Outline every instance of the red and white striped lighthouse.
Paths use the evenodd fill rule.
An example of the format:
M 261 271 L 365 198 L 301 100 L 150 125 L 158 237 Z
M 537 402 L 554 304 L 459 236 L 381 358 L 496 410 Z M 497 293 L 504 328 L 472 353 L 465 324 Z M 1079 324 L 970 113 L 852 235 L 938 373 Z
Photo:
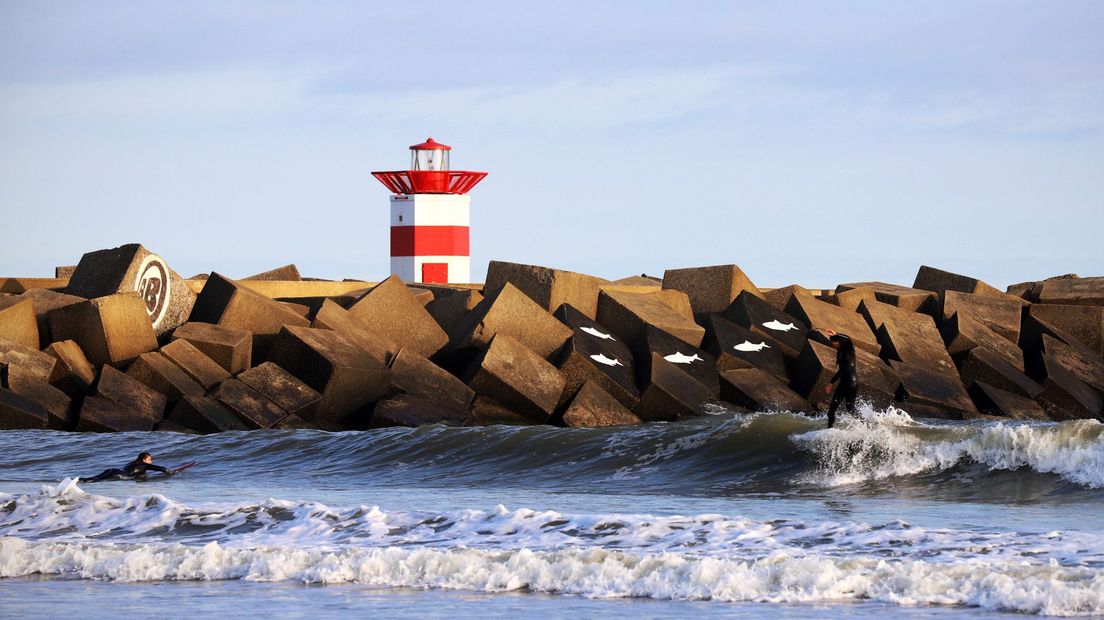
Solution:
M 391 273 L 407 282 L 430 283 L 470 283 L 470 197 L 466 194 L 486 176 L 487 172 L 457 171 L 448 169 L 451 147 L 428 138 L 425 142 L 411 146 L 411 165 L 409 170 L 372 172 L 373 176 L 391 190 Z

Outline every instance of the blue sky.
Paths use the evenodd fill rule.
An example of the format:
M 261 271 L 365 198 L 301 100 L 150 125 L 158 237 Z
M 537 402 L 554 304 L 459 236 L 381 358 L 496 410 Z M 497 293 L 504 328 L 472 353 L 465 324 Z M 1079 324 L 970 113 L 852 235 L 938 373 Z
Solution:
M 292 261 L 308 276 L 378 279 L 388 275 L 388 193 L 369 172 L 407 167 L 409 145 L 430 136 L 454 146 L 453 167 L 491 172 L 472 193 L 472 276 L 482 278 L 489 259 L 544 264 L 613 278 L 670 268 L 736 262 L 761 286 L 832 286 L 840 282 L 877 279 L 910 284 L 920 263 L 967 273 L 999 285 L 1061 273 L 1104 275 L 1104 4 L 1097 2 L 627 2 L 623 3 L 107 2 L 0 2 L 0 274 L 49 275 L 57 264 L 74 264 L 85 251 L 137 241 L 160 253 L 183 275 L 213 270 L 239 277 Z

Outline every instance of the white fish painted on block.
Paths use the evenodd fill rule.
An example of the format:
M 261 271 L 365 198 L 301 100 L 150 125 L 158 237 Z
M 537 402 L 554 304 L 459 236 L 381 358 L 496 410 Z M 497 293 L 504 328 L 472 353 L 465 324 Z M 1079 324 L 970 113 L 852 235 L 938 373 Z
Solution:
M 698 361 L 705 361 L 696 354 L 689 356 L 685 355 L 680 352 L 675 353 L 664 357 L 664 359 L 670 362 L 678 364 L 689 364 Z
M 766 348 L 771 348 L 765 341 L 758 344 L 754 344 L 747 340 L 743 341 L 745 342 L 733 346 L 733 349 L 744 352 L 759 352 Z
M 790 323 L 784 324 L 777 320 L 773 320 L 768 322 L 763 323 L 763 326 L 772 330 L 786 332 L 799 329 L 792 322 Z
M 588 334 L 604 340 L 607 339 L 613 341 L 617 341 L 611 334 L 600 332 L 602 331 L 589 327 L 581 327 L 580 329 L 584 332 Z
M 590 356 L 591 359 L 599 363 L 609 366 L 623 366 L 623 363 L 617 359 L 608 357 L 603 354 L 596 354 Z

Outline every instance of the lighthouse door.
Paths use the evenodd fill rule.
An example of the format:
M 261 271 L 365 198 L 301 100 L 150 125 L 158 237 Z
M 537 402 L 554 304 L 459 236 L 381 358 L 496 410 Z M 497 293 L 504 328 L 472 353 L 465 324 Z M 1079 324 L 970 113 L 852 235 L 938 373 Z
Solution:
M 444 284 L 448 283 L 448 263 L 422 263 L 421 283 L 440 283 Z

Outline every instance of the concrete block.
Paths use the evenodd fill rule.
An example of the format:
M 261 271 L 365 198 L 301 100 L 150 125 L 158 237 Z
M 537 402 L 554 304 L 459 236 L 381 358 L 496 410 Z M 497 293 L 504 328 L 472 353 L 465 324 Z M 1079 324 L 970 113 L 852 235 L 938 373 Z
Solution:
M 984 346 L 973 348 L 964 356 L 960 370 L 963 383 L 969 385 L 975 381 L 981 381 L 993 386 L 1033 399 L 1039 396 L 1042 388 L 1022 371 L 1012 365 L 1001 355 Z
M 173 332 L 172 340 L 187 342 L 218 364 L 228 373 L 237 374 L 249 368 L 252 364 L 252 334 L 245 329 L 200 322 L 189 322 L 182 325 Z
M 568 303 L 590 318 L 595 318 L 599 288 L 605 281 L 592 276 L 552 268 L 497 261 L 490 261 L 483 293 L 487 296 L 492 296 L 509 283 L 525 294 L 546 311 L 552 312 L 562 304 Z
M 969 393 L 973 399 L 978 410 L 982 414 L 1020 420 L 1046 420 L 1050 419 L 1043 408 L 1033 400 L 998 388 L 981 381 L 975 381 L 970 386 Z
M 301 281 L 302 278 L 296 264 L 289 264 L 243 278 L 241 280 L 258 281 Z
M 1088 348 L 1098 355 L 1104 356 L 1104 307 L 1080 305 L 1034 304 L 1027 309 L 1028 317 L 1042 321 L 1056 329 L 1061 330 L 1075 340 Z M 1024 342 L 1020 345 L 1029 345 L 1038 344 Z M 1068 340 L 1067 344 L 1074 344 Z M 1030 346 L 1024 346 L 1025 350 Z
M 76 265 L 71 265 L 67 266 L 55 266 L 55 278 L 69 280 L 76 269 Z
M 721 314 L 723 318 L 749 330 L 753 333 L 776 342 L 784 355 L 795 359 L 804 348 L 807 338 L 808 328 L 802 321 L 772 306 L 764 300 L 748 292 L 741 292 Z
M 44 429 L 48 427 L 50 415 L 42 405 L 9 390 L 0 388 L 0 430 L 37 429 Z
M 650 375 L 650 364 L 653 353 L 658 355 L 695 379 L 707 388 L 714 397 L 719 396 L 719 384 L 717 358 L 705 350 L 691 345 L 651 325 L 647 325 L 633 344 L 632 348 L 637 364 L 636 372 L 638 383 L 644 384 Z
M 850 283 L 838 285 L 836 289 L 837 296 L 849 290 L 860 289 L 866 289 L 873 293 L 875 300 L 884 303 L 912 312 L 930 313 L 937 303 L 939 298 L 936 292 L 881 282 L 868 282 Z
M 371 289 L 348 310 L 349 314 L 363 323 L 370 330 L 401 347 L 408 347 L 425 357 L 431 357 L 448 342 L 448 337 L 433 318 L 413 296 L 405 284 L 396 276 L 392 276 Z
M 758 368 L 741 368 L 721 371 L 721 400 L 756 411 L 770 411 L 811 412 L 813 409 L 809 401 L 797 394 L 776 376 Z
M 306 319 L 311 321 L 311 308 L 306 305 L 293 302 L 283 301 L 278 301 L 279 304 Z
M 43 349 L 53 341 L 49 327 L 48 314 L 51 310 L 83 302 L 84 298 L 61 293 L 48 289 L 31 289 L 19 295 L 21 298 L 30 299 L 34 304 L 34 311 L 39 333 L 39 343 L 36 348 Z
M 1104 276 L 1098 277 L 1074 278 L 1057 278 L 1044 281 L 1039 288 L 1038 297 L 1039 302 L 1044 304 L 1083 305 L 1100 307 L 1104 306 Z
M 641 420 L 612 396 L 595 383 L 590 381 L 585 381 L 568 404 L 562 416 L 562 421 L 565 426 L 576 428 L 592 428 L 640 424 Z
M 690 320 L 653 295 L 631 293 L 603 290 L 598 297 L 597 321 L 608 327 L 625 342 L 634 342 L 642 333 L 646 325 L 651 325 L 666 332 L 695 347 L 700 347 L 704 334 L 704 328 Z
M 440 327 L 448 334 L 452 334 L 470 311 L 474 309 L 485 297 L 478 292 L 473 290 L 464 290 L 461 294 L 443 296 L 428 303 L 425 307 L 427 311 L 437 322 Z
M 1011 285 L 1006 288 L 1006 293 L 1013 296 L 1021 298 L 1032 303 L 1039 303 L 1039 296 L 1043 284 L 1048 281 L 1052 280 L 1067 279 L 1076 279 L 1080 277 L 1076 274 L 1070 273 L 1051 277 L 1044 280 L 1023 282 Z
M 441 424 L 449 426 L 462 426 L 468 417 L 466 409 L 460 410 L 442 405 L 440 401 L 426 399 L 404 393 L 400 393 L 388 399 L 378 402 L 374 407 L 371 418 L 371 427 L 375 428 L 399 426 L 414 427 L 431 424 Z
M 359 425 L 366 420 L 367 406 L 385 396 L 391 384 L 390 370 L 370 354 L 342 335 L 330 330 L 288 326 L 282 330 L 274 343 L 269 359 L 321 394 L 322 398 L 312 421 L 324 427 L 331 425 Z
M 947 291 L 956 291 L 964 293 L 987 295 L 1002 297 L 1007 294 L 978 279 L 927 266 L 920 266 L 912 288 L 936 292 L 942 295 Z
M 964 314 L 985 322 L 995 331 L 1013 343 L 1017 343 L 1019 339 L 1023 301 L 1009 296 L 982 295 L 963 293 L 955 291 L 948 291 L 943 295 L 942 318 L 945 322 L 956 314 Z
M 198 431 L 176 423 L 172 421 L 163 419 L 162 421 L 157 424 L 154 430 L 156 432 L 169 432 L 182 434 L 197 435 L 201 434 Z
M 69 295 L 92 299 L 123 293 L 135 293 L 139 298 L 155 333 L 161 335 L 186 321 L 197 297 L 181 277 L 169 267 L 163 258 L 149 251 L 140 244 L 128 244 L 116 248 L 100 250 L 84 254 L 72 275 L 64 292 Z
M 39 330 L 33 300 L 21 296 L 0 297 L 0 337 L 36 350 L 40 348 Z
M 933 417 L 947 419 L 962 419 L 977 415 L 977 410 L 959 378 L 950 376 L 930 368 L 894 360 L 889 363 L 900 378 L 897 400 L 902 401 L 904 409 L 914 416 Z
M 795 292 L 791 294 L 784 311 L 814 329 L 832 329 L 840 333 L 848 335 L 853 341 L 856 347 L 865 349 L 875 355 L 879 354 L 879 342 L 862 316 L 858 313 L 816 299 L 807 293 Z
M 499 333 L 491 341 L 486 351 L 474 364 L 468 375 L 467 384 L 478 394 L 489 397 L 513 411 L 539 423 L 547 422 L 558 404 L 566 383 L 564 378 L 557 369 L 540 355 L 506 333 Z
M 82 401 L 75 430 L 79 432 L 110 432 L 151 431 L 160 420 L 154 420 L 137 414 L 132 410 L 117 402 L 107 398 L 95 396 L 88 396 Z
M 98 374 L 97 369 L 90 363 L 77 343 L 71 340 L 51 343 L 43 352 L 55 359 L 55 365 L 50 377 L 49 382 L 60 389 L 71 397 L 76 398 L 85 394 L 94 383 Z
M 7 381 L 6 387 L 11 391 L 25 398 L 42 406 L 48 412 L 48 420 L 47 427 L 56 430 L 68 430 L 74 427 L 76 420 L 72 399 L 65 393 L 46 382 L 39 379 L 27 377 L 16 377 Z
M 1042 356 L 1048 357 L 1056 362 L 1080 380 L 1104 396 L 1104 359 L 1085 348 L 1068 344 L 1059 339 L 1048 334 L 1042 334 L 1041 339 L 1041 345 L 1032 357 L 1032 363 L 1029 371 L 1038 378 L 1045 378 L 1045 365 L 1041 364 Z
M 177 366 L 193 380 L 201 386 L 205 391 L 209 391 L 223 381 L 231 376 L 229 371 L 200 350 L 187 340 L 180 338 L 172 341 L 161 348 L 160 353 Z M 247 336 L 241 341 L 245 343 L 244 349 L 248 355 L 249 341 Z
M 206 397 L 185 396 L 175 405 L 166 417 L 167 420 L 202 433 L 212 433 L 225 431 L 244 430 L 251 428 L 240 418 L 214 398 Z
M 1104 402 L 1101 395 L 1080 380 L 1056 359 L 1044 353 L 1040 360 L 1039 367 L 1042 378 L 1042 390 L 1037 399 L 1052 420 L 1091 419 L 1104 420 Z
M 723 312 L 740 293 L 745 291 L 757 297 L 762 297 L 762 293 L 736 264 L 665 270 L 662 285 L 663 289 L 681 290 L 687 294 L 695 317 L 700 321 L 704 319 L 705 315 Z
M 321 394 L 279 366 L 271 362 L 265 362 L 238 375 L 238 379 L 272 401 L 287 413 L 306 420 L 314 419 L 322 398 Z
M 4 339 L 0 337 L 0 376 L 6 376 L 9 380 L 13 377 L 25 377 L 48 381 L 52 378 L 56 362 L 52 356 L 29 347 Z
M 836 293 L 831 298 L 830 302 L 852 312 L 857 312 L 859 304 L 863 301 L 876 301 L 876 297 L 872 288 L 867 286 L 861 286 L 840 291 L 841 287 L 837 287 Z
M 459 379 L 412 350 L 403 348 L 391 362 L 391 380 L 394 388 L 423 400 L 434 402 L 438 406 L 446 407 L 461 412 L 460 421 L 461 424 L 474 398 L 474 391 Z
M 140 381 L 147 386 L 165 395 L 170 406 L 181 399 L 184 395 L 203 396 L 206 392 L 205 388 L 191 378 L 179 367 L 159 352 L 142 353 L 127 369 L 126 374 Z
M 830 397 L 823 392 L 825 387 L 838 368 L 836 361 L 836 351 L 829 346 L 810 340 L 799 356 L 791 361 L 789 365 L 791 377 L 790 387 L 798 394 L 809 400 L 811 404 L 820 409 L 827 409 Z M 856 349 L 856 367 L 859 383 L 858 400 L 869 403 L 875 407 L 884 409 L 895 400 L 900 384 L 900 379 L 895 371 L 881 359 L 861 349 Z
M 90 362 L 97 366 L 105 365 L 126 366 L 140 354 L 157 350 L 157 339 L 144 303 L 135 293 L 125 293 L 96 298 L 51 310 L 48 314 L 51 336 L 54 340 L 73 340 L 78 344 Z
M 961 357 L 970 350 L 978 346 L 984 346 L 993 352 L 998 354 L 1020 371 L 1024 371 L 1024 360 L 1022 350 L 1015 344 L 989 327 L 987 323 L 973 318 L 970 314 L 956 313 L 946 320 L 940 329 L 941 334 L 946 345 L 948 353 L 955 357 Z
M 266 297 L 239 283 L 213 272 L 199 293 L 188 322 L 200 322 L 250 331 L 253 338 L 252 363 L 264 361 L 273 339 L 283 326 L 308 326 L 310 321 L 270 298 Z
M 545 309 L 511 284 L 506 283 L 500 290 L 485 297 L 464 319 L 453 333 L 449 348 L 455 350 L 468 347 L 483 349 L 499 334 L 506 335 L 546 359 L 552 359 L 572 334 L 572 330 L 560 322 Z
M 488 397 L 477 395 L 463 426 L 516 425 L 531 425 L 536 424 L 532 418 L 518 413 L 508 408 Z
M 318 430 L 318 426 L 294 414 L 289 414 L 271 428 L 277 430 Z
M 267 429 L 272 427 L 289 414 L 266 397 L 236 378 L 232 378 L 222 382 L 210 395 L 236 415 L 241 422 L 251 429 Z
M 763 298 L 770 306 L 776 310 L 784 312 L 792 296 L 796 294 L 800 294 L 810 297 L 814 297 L 811 291 L 797 284 L 793 284 L 780 288 L 763 291 Z
M 593 382 L 616 399 L 628 410 L 635 406 L 639 398 L 634 365 L 634 356 L 630 349 L 607 329 L 567 304 L 563 304 L 556 310 L 556 317 L 573 329 L 573 335 L 563 350 L 556 364 L 566 381 L 557 409 L 562 409 L 587 380 Z
M 101 372 L 94 391 L 97 396 L 113 401 L 131 412 L 138 417 L 149 423 L 149 430 L 163 418 L 167 403 L 167 396 L 149 387 L 140 381 L 110 366 L 104 366 Z
M 310 320 L 314 321 L 319 311 L 327 300 L 346 310 L 352 306 L 367 290 L 363 290 L 356 294 L 329 296 L 293 297 L 288 297 L 276 298 L 276 301 L 293 303 L 301 306 L 305 306 L 308 310 L 306 317 Z
M 950 378 L 957 378 L 957 370 L 953 360 L 947 350 L 941 334 L 930 316 L 917 313 L 908 312 L 887 304 L 865 301 L 860 304 L 859 313 L 874 332 L 881 346 L 880 356 L 884 359 L 902 361 L 918 366 L 922 366 L 943 374 Z
M 389 363 L 399 350 L 399 344 L 374 331 L 344 308 L 332 301 L 326 301 L 319 309 L 311 326 L 316 329 L 326 329 L 334 331 L 350 341 L 369 354 L 378 362 L 385 365 Z
M 662 278 L 646 275 L 648 274 L 640 274 L 621 278 L 613 281 L 613 284 L 632 286 L 640 286 L 660 288 L 662 285 Z
M 716 360 L 716 368 L 722 371 L 745 368 L 759 368 L 770 373 L 783 382 L 789 381 L 786 359 L 781 345 L 772 338 L 765 337 L 726 319 L 719 315 L 712 315 L 706 323 L 706 335 L 703 346 Z
M 675 365 L 654 353 L 649 361 L 650 373 L 642 390 L 640 400 L 632 412 L 644 421 L 673 421 L 682 418 L 701 415 L 703 406 L 716 400 L 708 388 Z

